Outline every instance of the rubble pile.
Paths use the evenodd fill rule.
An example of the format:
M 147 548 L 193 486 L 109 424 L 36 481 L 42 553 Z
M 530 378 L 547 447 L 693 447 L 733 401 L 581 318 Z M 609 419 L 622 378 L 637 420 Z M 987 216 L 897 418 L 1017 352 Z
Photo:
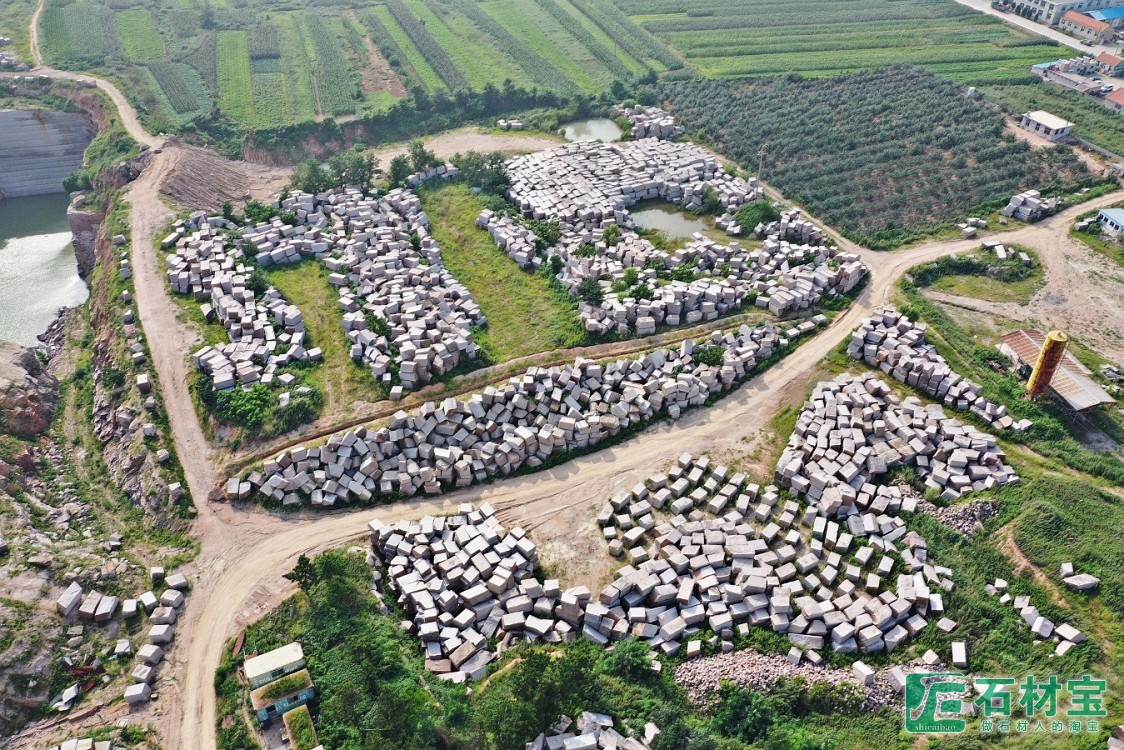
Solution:
M 763 194 L 754 177 L 748 181 L 728 175 L 714 156 L 696 145 L 647 138 L 620 143 L 578 142 L 518 157 L 507 163 L 507 174 L 511 184 L 506 197 L 526 215 L 538 219 L 555 219 L 568 226 L 563 228 L 575 231 L 601 228 L 606 221 L 626 224 L 626 208 L 641 200 L 658 198 L 692 209 L 702 208 L 704 196 L 708 188 L 716 192 L 722 205 L 734 212 L 745 203 L 759 198 Z
M 873 531 L 879 523 L 873 513 L 860 513 L 872 500 L 873 486 L 869 483 L 897 466 L 913 465 L 924 480 L 926 488 L 938 492 L 943 500 L 954 500 L 971 491 L 984 490 L 1020 481 L 1013 468 L 1005 463 L 1005 456 L 994 437 L 946 416 L 939 405 L 926 405 L 914 396 L 903 400 L 893 395 L 888 385 L 869 372 L 858 376 L 843 374 L 831 381 L 819 383 L 804 406 L 788 444 L 777 465 L 776 481 L 815 503 L 828 517 L 846 517 L 849 527 Z
M 418 521 L 401 521 L 391 526 L 373 520 L 368 527 L 374 556 L 387 570 L 387 583 L 411 618 L 410 629 L 424 643 L 427 669 L 452 682 L 482 678 L 495 656 L 488 639 L 495 639 L 503 649 L 516 639 L 557 643 L 574 639 L 581 626 L 584 607 L 591 594 L 584 587 L 562 590 L 557 580 L 536 581 L 538 558 L 536 547 L 520 528 L 506 530 L 498 521 L 491 506 L 485 503 L 478 509 L 461 504 L 456 515 L 437 517 L 427 516 Z
M 854 514 L 841 524 L 837 515 L 814 504 L 804 510 L 794 501 L 781 502 L 778 488 L 747 483 L 745 475 L 685 453 L 666 474 L 658 474 L 609 501 L 598 518 L 614 554 L 627 553 L 630 562 L 587 608 L 583 636 L 600 643 L 635 636 L 669 656 L 678 654 L 686 640 L 686 655 L 693 658 L 702 652 L 701 628 L 707 627 L 723 653 L 732 651 L 735 630 L 747 635 L 751 626 L 760 625 L 786 635 L 794 648 L 790 661 L 822 662 L 819 652 L 828 647 L 839 653 L 891 651 L 928 625 L 928 617 L 944 614 L 942 590 L 952 590 L 951 570 L 930 563 L 924 538 L 907 530 L 897 513 L 913 511 L 912 504 L 893 488 L 868 488 L 857 501 Z M 674 515 L 668 523 L 656 524 L 655 510 Z
M 868 373 L 857 378 L 843 374 L 830 383 L 820 383 L 806 407 L 778 467 L 778 481 L 816 499 L 826 495 L 833 506 L 847 505 L 856 492 L 852 489 L 898 465 L 914 462 L 928 488 L 939 490 L 945 500 L 955 499 L 963 493 L 1018 481 L 993 437 L 945 416 L 938 405 L 925 406 L 915 397 L 902 401 L 890 394 L 888 386 Z M 810 479 L 795 471 L 800 454 L 811 461 L 803 467 Z M 826 488 L 841 487 L 842 499 Z
M 13 53 L 4 51 L 3 48 L 12 44 L 11 38 L 0 36 L 0 69 L 6 70 L 25 71 L 30 70 L 30 66 Z
M 981 500 L 949 506 L 938 506 L 925 500 L 918 500 L 917 505 L 917 510 L 931 516 L 944 525 L 965 536 L 972 536 L 984 528 L 984 523 L 989 519 L 998 515 L 999 511 L 996 502 Z
M 1039 191 L 1035 190 L 1028 190 L 1022 193 L 1012 196 L 1007 206 L 1000 210 L 1001 215 L 1023 221 L 1032 222 L 1042 217 L 1047 209 L 1055 205 L 1055 200 L 1043 200 Z
M 769 324 L 716 333 L 701 341 L 686 340 L 676 349 L 663 349 L 605 364 L 579 358 L 571 366 L 532 367 L 498 387 L 492 386 L 466 399 L 451 398 L 425 404 L 411 412 L 399 411 L 380 429 L 359 428 L 332 435 L 324 446 L 295 448 L 282 453 L 242 481 L 234 477 L 227 485 L 228 498 L 247 498 L 255 489 L 283 504 L 296 504 L 305 496 L 315 505 L 333 505 L 372 497 L 441 492 L 445 487 L 462 487 L 522 469 L 539 467 L 556 455 L 591 446 L 662 414 L 674 419 L 751 375 L 757 365 L 787 346 L 790 341 Z M 703 349 L 709 354 L 721 348 L 722 364 L 703 364 L 694 357 Z
M 568 716 L 563 716 L 547 731 L 525 746 L 527 750 L 648 750 L 660 734 L 659 728 L 652 722 L 645 723 L 642 739 L 623 735 L 614 729 L 614 720 L 609 715 L 587 712 L 581 713 L 576 722 Z
M 222 390 L 259 383 L 271 384 L 278 369 L 298 361 L 319 358 L 319 348 L 306 349 L 305 326 L 300 310 L 285 300 L 277 290 L 270 288 L 259 296 L 250 286 L 253 269 L 242 262 L 242 249 L 229 244 L 223 235 L 227 222 L 220 217 L 213 223 L 200 211 L 178 223 L 172 236 L 166 243 L 174 244 L 175 251 L 166 258 L 171 289 L 178 294 L 191 295 L 197 300 L 209 300 L 200 306 L 205 318 L 216 319 L 224 326 L 230 340 L 229 344 L 203 347 L 192 355 L 196 366 L 210 377 L 215 390 Z
M 776 241 L 802 245 L 811 245 L 816 246 L 825 244 L 830 240 L 821 228 L 804 218 L 798 208 L 782 212 L 780 220 L 765 224 L 760 224 L 754 229 L 758 236 L 775 238 Z
M 826 683 L 836 686 L 849 685 L 864 692 L 866 697 L 862 705 L 863 710 L 872 712 L 895 703 L 894 695 L 901 689 L 893 680 L 894 669 L 878 672 L 868 685 L 852 671 L 803 662 L 795 664 L 778 655 L 761 653 L 751 648 L 733 652 L 713 655 L 683 662 L 675 667 L 675 681 L 683 687 L 691 701 L 698 706 L 705 706 L 720 689 L 723 682 L 730 682 L 741 687 L 748 687 L 761 692 L 769 692 L 780 678 L 803 679 L 810 683 Z M 902 675 L 908 670 L 898 667 Z
M 1061 656 L 1065 654 L 1075 646 L 1087 640 L 1086 636 L 1076 628 L 1067 623 L 1057 625 L 1039 613 L 1038 609 L 1031 604 L 1031 598 L 1026 595 L 1011 595 L 1008 581 L 998 578 L 984 588 L 988 594 L 999 596 L 999 601 L 1004 604 L 1010 604 L 1018 613 L 1021 619 L 1037 638 L 1057 644 L 1055 648 L 1056 655 Z
M 684 132 L 683 128 L 677 125 L 675 118 L 669 113 L 657 107 L 638 105 L 631 107 L 614 107 L 614 113 L 626 118 L 632 124 L 632 137 L 637 140 L 648 138 L 653 138 L 663 140 L 672 140 Z
M 1006 406 L 996 404 L 980 395 L 982 386 L 961 376 L 949 366 L 933 345 L 926 343 L 926 325 L 911 320 L 891 307 L 886 307 L 865 320 L 852 336 L 846 352 L 854 359 L 863 361 L 900 381 L 924 392 L 951 408 L 970 411 L 985 421 L 1001 429 L 1027 430 L 1033 425 L 1030 420 L 1015 421 L 1008 413 Z

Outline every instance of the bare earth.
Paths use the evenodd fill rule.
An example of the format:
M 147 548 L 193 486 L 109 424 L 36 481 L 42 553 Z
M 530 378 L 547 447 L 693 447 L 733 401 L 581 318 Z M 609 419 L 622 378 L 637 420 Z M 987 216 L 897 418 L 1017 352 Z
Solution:
M 207 501 L 208 494 L 222 481 L 188 393 L 190 334 L 178 323 L 161 275 L 163 260 L 152 243 L 171 215 L 161 198 L 161 185 L 191 153 L 170 142 L 129 192 L 137 308 L 150 345 L 177 450 L 199 513 L 193 529 L 202 551 L 186 572 L 193 587 L 176 629 L 178 638 L 157 686 L 161 699 L 133 715 L 136 721 L 156 725 L 168 750 L 213 750 L 216 746 L 213 677 L 226 641 L 293 590 L 282 577 L 298 556 L 363 539 L 366 522 L 374 518 L 389 521 L 451 510 L 457 503 L 490 501 L 504 522 L 533 529 L 547 559 L 563 574 L 566 583 L 599 584 L 606 571 L 596 560 L 605 556 L 596 545 L 593 517 L 606 496 L 635 483 L 683 451 L 734 454 L 746 450 L 745 440 L 769 421 L 779 403 L 809 390 L 821 359 L 849 335 L 861 318 L 889 299 L 899 278 L 911 265 L 980 246 L 978 240 L 925 243 L 896 253 L 873 253 L 845 241 L 841 244 L 862 254 L 871 271 L 870 282 L 855 304 L 779 364 L 745 384 L 713 408 L 691 412 L 675 423 L 657 423 L 632 440 L 540 473 L 447 494 L 439 498 L 410 500 L 387 507 L 338 513 L 281 516 Z M 1076 214 L 1124 199 L 1122 190 L 1038 224 L 1001 235 L 1005 241 L 1026 244 L 1039 251 L 1051 281 L 1040 293 L 1042 308 L 1070 327 L 1099 331 L 1106 354 L 1119 355 L 1124 349 L 1107 332 L 1124 329 L 1124 296 L 1117 285 L 1099 293 L 1092 288 L 1094 259 L 1073 249 L 1065 233 Z M 529 151 L 552 146 L 557 142 L 533 136 L 487 134 L 459 131 L 429 140 L 429 147 L 444 156 L 469 150 Z M 110 83 L 98 82 L 120 108 L 126 127 L 140 141 L 156 146 L 160 142 L 143 131 L 130 105 Z M 1091 285 L 1072 298 L 1069 282 L 1077 274 Z M 384 164 L 403 146 L 376 152 Z M 29 747 L 34 731 L 15 741 L 14 747 Z M 33 49 L 39 50 L 33 24 Z

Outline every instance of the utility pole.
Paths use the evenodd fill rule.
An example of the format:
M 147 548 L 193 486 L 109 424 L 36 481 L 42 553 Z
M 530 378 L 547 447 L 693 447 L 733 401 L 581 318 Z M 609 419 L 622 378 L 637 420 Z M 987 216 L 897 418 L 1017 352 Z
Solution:
M 762 144 L 762 145 L 758 152 L 758 156 L 759 164 L 757 174 L 758 179 L 763 179 L 762 174 L 763 168 L 763 164 L 766 156 L 767 150 L 767 144 Z

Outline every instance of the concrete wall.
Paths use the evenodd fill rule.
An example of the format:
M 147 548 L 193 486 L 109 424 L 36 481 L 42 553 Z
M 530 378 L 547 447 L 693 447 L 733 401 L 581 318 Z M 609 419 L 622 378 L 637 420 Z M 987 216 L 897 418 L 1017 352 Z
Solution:
M 85 113 L 68 113 L 43 110 L 0 110 L 0 198 L 48 194 L 62 191 L 62 179 L 81 165 L 84 152 L 95 132 L 91 119 Z

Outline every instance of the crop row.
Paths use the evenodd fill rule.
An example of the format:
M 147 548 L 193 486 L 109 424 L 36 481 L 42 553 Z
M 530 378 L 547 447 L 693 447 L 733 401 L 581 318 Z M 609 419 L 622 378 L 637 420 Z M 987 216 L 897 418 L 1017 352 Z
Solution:
M 43 46 L 49 59 L 57 63 L 64 62 L 71 57 L 70 45 L 66 30 L 64 13 L 62 9 L 57 7 L 46 7 L 41 14 L 40 31 Z
M 386 6 L 378 6 L 369 13 L 371 18 L 386 34 L 386 39 L 393 43 L 393 48 L 402 54 L 398 62 L 403 66 L 399 74 L 412 77 L 416 76 L 415 80 L 427 90 L 434 91 L 444 88 L 443 81 L 395 19 Z M 374 30 L 374 26 L 370 25 L 367 30 Z
M 64 23 L 69 50 L 69 58 L 72 62 L 86 64 L 102 64 L 110 57 L 119 53 L 120 45 L 112 12 L 104 6 L 85 0 L 80 0 L 65 7 L 63 11 Z
M 596 59 L 609 70 L 616 79 L 625 80 L 631 78 L 632 72 L 620 59 L 615 53 L 600 42 L 593 35 L 580 21 L 569 13 L 554 0 L 534 0 L 538 5 L 553 16 L 559 24 L 593 54 Z
M 141 62 L 162 59 L 165 54 L 164 45 L 148 11 L 144 9 L 131 9 L 116 12 L 115 16 L 116 26 L 125 52 L 130 60 Z
M 354 113 L 361 98 L 358 76 L 342 48 L 342 41 L 319 14 L 305 13 L 302 20 L 316 50 L 316 84 L 322 111 L 335 115 Z
M 157 60 L 149 63 L 147 67 L 176 114 L 183 115 L 210 110 L 210 99 L 200 75 L 188 65 L 164 60 Z
M 538 83 L 557 93 L 570 94 L 579 91 L 574 84 L 561 70 L 517 39 L 505 28 L 474 2 L 460 4 L 459 9 L 468 19 L 491 37 L 501 51 L 510 57 Z
M 386 5 L 395 19 L 425 59 L 450 90 L 467 89 L 471 87 L 466 77 L 428 30 L 412 13 L 402 0 L 386 0 Z
M 574 6 L 580 10 L 606 34 L 615 40 L 629 54 L 638 61 L 646 64 L 646 60 L 653 59 L 666 68 L 672 70 L 683 68 L 683 61 L 673 52 L 646 30 L 636 24 L 611 2 L 603 2 L 599 0 L 570 0 Z
M 249 52 L 251 60 L 274 58 L 281 58 L 281 46 L 277 28 L 271 21 L 265 20 L 254 23 L 248 28 L 249 39 Z
M 317 110 L 313 89 L 311 66 L 305 51 L 305 44 L 301 28 L 294 14 L 279 14 L 274 18 L 282 46 L 282 67 L 286 77 L 286 88 L 289 100 L 289 111 L 293 122 L 304 122 L 315 118 Z
M 373 42 L 381 51 L 388 62 L 398 73 L 400 77 L 417 85 L 424 85 L 422 79 L 407 55 L 375 12 L 367 10 L 361 13 L 359 17 L 363 25 Z
M 280 73 L 267 73 L 252 76 L 253 112 L 254 124 L 259 127 L 267 127 L 283 125 L 290 120 L 287 89 L 285 76 Z
M 612 76 L 597 59 L 551 17 L 541 11 L 532 0 L 486 0 L 480 5 L 492 17 L 504 26 L 510 33 L 561 70 L 580 90 L 592 92 L 602 90 L 611 82 Z

